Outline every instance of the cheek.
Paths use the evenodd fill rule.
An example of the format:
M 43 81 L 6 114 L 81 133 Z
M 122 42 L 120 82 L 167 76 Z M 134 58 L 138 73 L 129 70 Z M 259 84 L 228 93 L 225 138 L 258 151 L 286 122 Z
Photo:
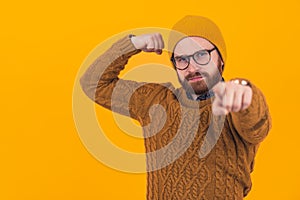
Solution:
M 216 64 L 211 63 L 211 64 L 208 65 L 207 68 L 206 72 L 211 76 L 217 73 L 218 72 L 219 72 L 218 68 Z
M 182 80 L 184 80 L 185 76 L 185 73 L 183 71 L 177 70 L 176 69 L 178 77 Z
M 209 73 L 215 73 L 217 72 L 222 73 L 222 70 L 221 61 L 217 56 L 217 58 L 215 57 L 213 58 L 212 58 L 209 68 Z

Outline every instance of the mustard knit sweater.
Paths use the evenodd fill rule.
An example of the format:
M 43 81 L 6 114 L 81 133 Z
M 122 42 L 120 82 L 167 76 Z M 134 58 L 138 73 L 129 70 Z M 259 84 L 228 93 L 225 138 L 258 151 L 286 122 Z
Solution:
M 216 199 L 241 199 L 248 194 L 252 185 L 250 175 L 253 169 L 255 156 L 260 142 L 266 137 L 271 126 L 271 120 L 265 98 L 258 88 L 252 82 L 253 97 L 251 105 L 245 110 L 235 113 L 230 113 L 223 117 L 214 117 L 211 112 L 213 98 L 201 101 L 194 101 L 187 98 L 185 90 L 181 88 L 175 89 L 171 84 L 143 83 L 117 78 L 131 56 L 140 52 L 140 50 L 136 50 L 128 37 L 124 37 L 118 41 L 102 55 L 97 58 L 80 79 L 81 86 L 88 97 L 100 105 L 119 113 L 129 116 L 139 121 L 143 128 L 147 162 L 147 200 L 188 200 L 205 199 L 209 200 Z M 212 123 L 217 120 L 223 121 L 221 127 Z M 205 139 L 208 134 L 209 138 Z

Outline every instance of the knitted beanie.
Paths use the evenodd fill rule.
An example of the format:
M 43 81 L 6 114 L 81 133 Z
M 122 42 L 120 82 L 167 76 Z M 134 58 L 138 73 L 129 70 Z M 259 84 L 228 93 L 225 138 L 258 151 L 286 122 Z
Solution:
M 176 45 L 182 38 L 189 36 L 198 36 L 206 39 L 216 46 L 219 52 L 220 53 L 224 63 L 225 63 L 226 57 L 227 56 L 226 51 L 225 41 L 224 40 L 220 30 L 214 22 L 207 18 L 199 16 L 195 16 L 189 15 L 183 18 L 176 23 L 173 27 L 171 33 L 170 31 L 168 46 L 169 51 L 173 52 Z

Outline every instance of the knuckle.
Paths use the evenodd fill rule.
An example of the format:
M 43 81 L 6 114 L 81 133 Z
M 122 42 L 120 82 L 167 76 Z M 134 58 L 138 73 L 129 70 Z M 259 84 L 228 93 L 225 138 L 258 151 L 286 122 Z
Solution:
M 238 104 L 234 104 L 233 107 L 234 112 L 235 111 L 239 111 L 240 109 L 240 105 Z
M 225 103 L 224 107 L 229 110 L 231 109 L 232 105 L 228 103 Z
M 250 93 L 252 90 L 252 88 L 248 86 L 245 86 L 245 90 L 249 91 Z
M 236 85 L 236 90 L 241 92 L 244 91 L 244 86 L 240 85 Z
M 236 84 L 232 82 L 226 82 L 226 88 L 232 88 L 236 86 Z
M 251 102 L 247 101 L 245 102 L 244 103 L 244 107 L 246 107 L 246 108 L 250 106 Z
M 149 40 L 153 41 L 155 39 L 155 35 L 153 34 L 149 36 Z

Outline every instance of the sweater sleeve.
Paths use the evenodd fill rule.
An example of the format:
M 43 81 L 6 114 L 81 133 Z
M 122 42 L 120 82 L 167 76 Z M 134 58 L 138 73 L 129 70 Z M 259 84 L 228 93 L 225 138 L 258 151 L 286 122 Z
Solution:
M 259 144 L 267 135 L 272 126 L 271 122 L 271 118 L 266 100 L 262 93 L 255 85 L 251 84 L 252 90 L 253 91 L 252 100 L 250 106 L 246 109 L 242 111 L 238 112 L 234 112 L 230 113 L 230 115 L 234 127 L 240 136 L 246 141 L 252 144 Z
M 158 93 L 167 88 L 160 84 L 139 82 L 128 80 L 119 79 L 118 76 L 121 70 L 123 70 L 130 57 L 140 52 L 141 50 L 136 49 L 128 36 L 119 40 L 115 43 L 104 53 L 97 58 L 89 67 L 80 79 L 81 88 L 88 97 L 95 102 L 100 105 L 115 112 L 131 117 L 141 122 L 143 117 L 148 113 L 147 108 L 152 105 L 148 105 L 152 98 L 156 98 Z

